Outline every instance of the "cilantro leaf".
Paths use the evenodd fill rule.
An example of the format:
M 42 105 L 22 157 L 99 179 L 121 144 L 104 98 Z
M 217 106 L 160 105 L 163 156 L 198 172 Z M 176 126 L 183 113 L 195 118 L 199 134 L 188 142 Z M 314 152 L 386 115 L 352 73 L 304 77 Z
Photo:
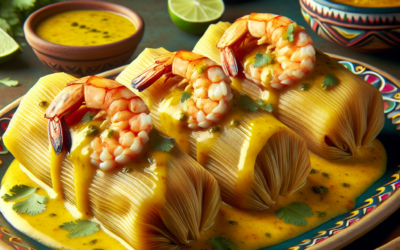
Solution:
M 69 232 L 68 237 L 70 238 L 74 238 L 92 235 L 99 230 L 98 224 L 87 220 L 76 220 L 78 221 L 73 221 L 64 223 L 64 224 L 59 226 L 59 228 L 66 230 Z
M 289 42 L 293 42 L 294 38 L 294 34 L 293 33 L 294 29 L 294 25 L 295 24 L 291 23 L 288 25 L 287 34 L 287 39 Z
M 170 152 L 173 147 L 174 147 L 174 143 L 175 139 L 171 138 L 166 138 L 160 135 L 158 131 L 154 129 L 150 131 L 149 136 L 149 142 L 153 149 L 160 151 L 169 152 Z
M 271 104 L 264 104 L 263 99 L 262 101 L 261 99 L 257 101 L 257 103 L 262 109 L 267 111 L 271 113 L 273 110 L 273 105 Z
M 306 205 L 306 204 L 298 202 L 294 202 L 274 212 L 278 219 L 282 218 L 285 223 L 291 224 L 299 226 L 306 225 L 307 223 L 306 219 L 303 217 L 309 217 L 313 215 L 313 213 L 309 211 L 312 209 Z
M 48 199 L 47 197 L 39 195 L 33 193 L 30 197 L 24 200 L 18 202 L 14 204 L 12 208 L 18 213 L 26 213 L 32 215 L 36 215 L 45 211 L 46 207 L 45 203 L 47 203 Z
M 306 83 L 304 84 L 302 84 L 299 89 L 303 91 L 307 91 L 309 89 L 310 85 Z
M 219 236 L 211 239 L 210 242 L 212 246 L 213 250 L 235 250 L 237 249 L 237 245 L 231 241 L 231 239 L 224 238 L 224 237 Z
M 91 121 L 93 121 L 93 120 L 96 115 L 97 114 L 90 111 L 89 111 L 82 117 L 81 122 L 83 124 L 85 124 Z
M 107 138 L 111 138 L 113 136 L 114 132 L 114 130 L 110 129 L 109 131 L 108 129 Z
M 186 92 L 182 92 L 182 94 L 180 102 L 183 103 L 187 101 L 191 96 L 191 93 Z
M 258 107 L 254 103 L 250 97 L 244 94 L 240 94 L 240 97 L 238 101 L 238 104 L 241 109 L 254 111 L 258 111 Z
M 325 90 L 326 90 L 333 86 L 333 85 L 337 85 L 339 82 L 339 80 L 334 76 L 328 73 L 325 77 L 323 81 L 323 86 L 321 87 Z
M 10 87 L 17 86 L 19 82 L 15 80 L 10 80 L 10 77 L 8 77 L 6 78 L 2 79 L 1 78 L 0 83 L 5 84 L 5 85 Z
M 27 197 L 33 194 L 37 189 L 37 188 L 24 185 L 15 185 L 15 186 L 11 188 L 9 192 L 11 193 L 11 195 L 7 194 L 1 197 L 4 201 L 14 201 L 19 200 L 23 198 Z
M 254 58 L 255 60 L 254 64 L 253 62 L 253 67 L 257 68 L 262 67 L 262 66 L 271 64 L 273 60 L 273 56 L 270 54 L 262 54 L 258 52 L 257 53 Z
M 13 0 L 12 3 L 13 1 L 13 6 L 18 9 L 21 10 L 27 10 L 32 7 L 34 6 L 36 0 Z

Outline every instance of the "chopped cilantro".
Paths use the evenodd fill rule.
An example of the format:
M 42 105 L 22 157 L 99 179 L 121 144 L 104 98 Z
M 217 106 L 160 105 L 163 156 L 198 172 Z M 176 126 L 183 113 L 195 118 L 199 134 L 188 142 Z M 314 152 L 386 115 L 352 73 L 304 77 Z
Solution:
M 307 91 L 309 89 L 310 85 L 308 84 L 302 84 L 299 89 L 303 91 Z
M 220 129 L 220 125 L 215 125 L 217 126 L 213 126 L 208 129 L 208 132 L 213 133 L 218 132 Z
M 13 87 L 18 85 L 19 82 L 15 80 L 10 80 L 10 77 L 6 77 L 8 78 L 1 79 L 0 82 L 1 83 L 9 87 Z
M 96 136 L 99 132 L 98 128 L 96 126 L 92 125 L 91 124 L 88 128 L 87 133 L 86 131 L 86 136 Z
M 12 208 L 18 213 L 26 213 L 32 215 L 36 215 L 45 211 L 46 207 L 45 203 L 47 203 L 48 199 L 47 197 L 39 195 L 33 193 L 30 197 L 24 200 L 18 202 L 14 204 Z
M 294 23 L 292 23 L 288 25 L 287 34 L 287 39 L 289 42 L 293 42 L 294 38 L 294 33 L 293 35 L 294 27 Z
M 241 109 L 254 111 L 258 111 L 258 107 L 254 103 L 250 97 L 244 94 L 240 94 L 240 97 L 238 101 L 238 104 Z
M 14 185 L 10 190 L 11 195 L 8 194 L 4 194 L 1 198 L 5 201 L 14 201 L 19 200 L 23 198 L 25 198 L 33 194 L 37 189 L 37 188 L 24 185 Z
M 158 131 L 154 129 L 150 131 L 149 138 L 149 142 L 150 144 L 154 149 L 159 151 L 170 152 L 173 147 L 174 147 L 174 143 L 175 139 L 171 138 L 166 138 L 160 135 Z
M 329 179 L 329 174 L 324 172 L 323 171 L 322 175 L 327 178 Z
M 82 117 L 81 122 L 83 124 L 85 124 L 91 121 L 93 121 L 93 120 L 96 115 L 97 114 L 90 111 L 89 111 Z
M 265 233 L 266 238 L 267 237 L 271 237 L 271 234 L 269 233 Z
M 195 68 L 198 74 L 203 74 L 205 71 L 207 67 L 207 65 L 203 63 L 198 65 L 195 67 Z
M 46 101 L 41 101 L 39 104 L 40 107 L 45 108 L 48 106 L 48 102 Z
M 306 204 L 298 202 L 294 202 L 274 212 L 278 219 L 282 218 L 285 223 L 291 224 L 299 226 L 306 225 L 307 223 L 306 219 L 303 217 L 309 217 L 315 214 L 309 211 L 312 209 L 306 205 Z
M 326 216 L 326 212 L 322 212 L 316 211 L 318 213 L 318 217 L 325 217 Z
M 273 110 L 273 105 L 271 104 L 264 104 L 263 99 L 262 101 L 261 99 L 257 101 L 257 103 L 262 109 L 267 111 L 271 113 Z
M 237 245 L 234 243 L 233 243 L 231 239 L 226 238 L 219 236 L 211 239 L 210 242 L 212 246 L 213 250 L 235 250 L 237 249 Z
M 333 85 L 337 85 L 339 82 L 339 80 L 335 77 L 332 75 L 328 73 L 329 74 L 326 74 L 325 78 L 324 78 L 322 87 L 325 91 L 326 90 L 333 86 Z
M 315 169 L 311 169 L 310 174 L 314 174 L 319 172 L 319 171 Z
M 111 138 L 113 136 L 114 132 L 115 131 L 111 129 L 109 130 L 108 131 L 107 138 Z
M 252 66 L 256 68 L 262 67 L 263 66 L 272 64 L 273 60 L 273 58 L 272 54 L 266 53 L 268 54 L 262 54 L 258 52 L 257 53 L 254 58 L 255 60 Z
M 327 188 L 324 186 L 313 186 L 312 188 L 314 192 L 320 194 L 324 194 L 328 193 L 328 188 Z
M 191 96 L 191 93 L 186 92 L 182 92 L 182 94 L 180 102 L 183 103 L 187 101 Z
M 346 187 L 350 187 L 350 184 L 346 183 L 343 183 L 343 186 Z
M 235 226 L 239 224 L 238 223 L 237 221 L 230 220 L 229 223 L 230 224 Z
M 76 220 L 78 221 L 73 221 L 64 223 L 64 224 L 59 226 L 59 228 L 66 230 L 69 232 L 68 237 L 70 238 L 74 238 L 92 235 L 99 230 L 98 224 L 87 220 Z

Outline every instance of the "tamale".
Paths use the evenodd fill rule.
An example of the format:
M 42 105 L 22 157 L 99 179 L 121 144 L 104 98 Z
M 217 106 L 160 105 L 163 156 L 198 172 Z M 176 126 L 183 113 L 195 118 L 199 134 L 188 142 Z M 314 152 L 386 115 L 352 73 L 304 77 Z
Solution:
M 284 125 L 267 112 L 251 112 L 236 108 L 236 104 L 231 105 L 229 112 L 220 125 L 219 130 L 214 133 L 209 131 L 193 131 L 184 126 L 180 120 L 182 112 L 181 94 L 183 90 L 175 87 L 177 79 L 171 79 L 164 83 L 165 78 L 161 78 L 142 92 L 132 89 L 149 106 L 154 126 L 169 136 L 175 138 L 177 143 L 188 153 L 205 167 L 217 180 L 221 189 L 222 200 L 230 205 L 245 209 L 266 209 L 271 206 L 279 195 L 285 196 L 296 190 L 303 185 L 310 170 L 309 152 L 302 138 Z M 130 88 L 131 81 L 153 63 L 155 58 L 169 52 L 161 47 L 160 49 L 145 49 L 115 80 Z M 230 125 L 233 120 L 238 120 L 237 124 Z
M 245 93 L 255 100 L 262 99 L 269 104 L 273 104 L 273 115 L 306 140 L 308 147 L 312 152 L 326 159 L 339 159 L 348 158 L 354 155 L 359 147 L 370 145 L 382 128 L 384 123 L 383 102 L 380 92 L 357 76 L 353 74 L 327 55 L 317 50 L 315 68 L 305 77 L 292 86 L 279 91 L 263 90 L 253 83 L 243 77 L 233 79 L 233 87 L 240 92 Z M 231 24 L 221 22 L 215 25 L 211 25 L 195 46 L 194 52 L 204 55 L 220 63 L 220 51 L 215 47 L 225 31 Z M 322 88 L 324 78 L 329 73 L 339 80 L 339 84 L 326 90 Z M 302 84 L 308 84 L 310 88 L 306 91 L 301 90 Z
M 217 214 L 221 203 L 220 192 L 217 181 L 193 159 L 176 146 L 168 153 L 153 150 L 149 147 L 145 149 L 141 158 L 132 163 L 125 166 L 124 171 L 116 170 L 112 172 L 105 172 L 84 164 L 90 161 L 88 157 L 92 151 L 89 146 L 91 138 L 86 136 L 84 128 L 100 121 L 92 121 L 84 125 L 70 127 L 73 142 L 71 154 L 67 156 L 55 155 L 49 148 L 49 142 L 47 134 L 47 121 L 44 117 L 46 107 L 65 86 L 69 81 L 76 79 L 64 73 L 58 73 L 41 78 L 23 99 L 4 136 L 4 143 L 10 151 L 23 165 L 21 169 L 34 179 L 54 198 L 65 198 L 66 206 L 76 218 L 92 219 L 98 222 L 106 231 L 119 240 L 129 249 L 178 249 L 192 240 L 198 240 L 201 231 L 206 229 L 212 225 Z M 85 171 L 79 170 L 82 163 L 84 168 L 94 172 L 92 178 L 87 180 L 86 187 L 77 187 L 77 183 L 81 183 L 87 176 Z M 58 160 L 60 164 L 59 173 L 53 169 L 54 163 Z M 61 193 L 53 192 L 56 183 L 60 183 Z M 72 157 L 78 154 L 78 158 Z

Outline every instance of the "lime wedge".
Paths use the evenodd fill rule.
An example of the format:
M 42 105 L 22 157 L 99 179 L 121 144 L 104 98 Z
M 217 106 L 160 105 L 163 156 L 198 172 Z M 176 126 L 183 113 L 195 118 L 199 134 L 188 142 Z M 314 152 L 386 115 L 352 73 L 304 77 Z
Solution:
M 188 33 L 193 34 L 203 34 L 210 24 L 214 23 L 219 20 L 224 11 L 224 5 L 222 0 L 168 0 L 168 8 L 170 16 L 173 22 L 182 30 Z
M 21 53 L 22 51 L 17 42 L 13 41 L 15 40 L 9 36 L 4 30 L 0 28 L 0 63 L 6 62 L 7 61 L 11 59 Z

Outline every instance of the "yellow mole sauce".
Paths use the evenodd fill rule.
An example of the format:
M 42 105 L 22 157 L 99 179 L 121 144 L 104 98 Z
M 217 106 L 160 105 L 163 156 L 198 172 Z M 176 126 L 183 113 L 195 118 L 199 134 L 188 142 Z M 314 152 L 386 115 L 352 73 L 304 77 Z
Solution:
M 199 241 L 190 242 L 187 249 L 212 250 L 210 240 L 215 237 L 220 236 L 231 239 L 237 246 L 239 250 L 257 249 L 277 244 L 302 234 L 316 227 L 333 218 L 350 210 L 354 207 L 356 198 L 382 176 L 386 169 L 386 154 L 384 146 L 376 139 L 370 147 L 361 147 L 355 156 L 350 159 L 344 160 L 328 161 L 310 153 L 312 170 L 305 185 L 293 194 L 285 198 L 278 198 L 276 205 L 265 211 L 249 211 L 237 209 L 222 204 L 214 225 L 202 233 Z M 26 214 L 15 214 L 25 220 L 37 230 L 47 235 L 66 246 L 84 250 L 97 248 L 105 250 L 124 249 L 122 245 L 101 230 L 90 236 L 71 239 L 67 237 L 68 232 L 58 227 L 64 223 L 74 220 L 64 207 L 64 202 L 61 196 L 56 199 L 50 199 L 45 212 L 34 216 Z M 75 170 L 81 174 L 75 176 L 76 182 L 83 184 L 76 192 L 77 205 L 84 217 L 89 218 L 90 214 L 85 214 L 88 209 L 87 185 L 83 182 L 91 179 L 93 168 L 78 168 L 81 164 L 89 164 L 90 146 L 91 137 L 86 136 L 91 126 L 95 126 L 99 129 L 98 133 L 106 133 L 107 124 L 99 121 L 93 121 L 83 125 L 70 126 L 74 143 L 69 159 L 74 163 Z M 182 113 L 179 101 L 182 91 L 175 89 L 165 99 L 173 108 L 160 110 L 160 115 L 165 131 L 170 132 L 184 149 L 188 150 L 187 134 L 191 131 L 186 131 L 179 121 L 186 114 Z M 307 224 L 303 226 L 297 226 L 285 223 L 275 216 L 275 211 L 294 202 L 299 202 L 307 204 L 315 215 L 306 218 Z M 153 152 L 145 148 L 142 158 L 126 167 L 144 171 L 148 157 L 153 157 L 157 163 L 146 169 L 162 176 L 166 173 L 165 164 L 168 160 L 170 154 Z M 2 189 L 8 191 L 15 185 L 23 184 L 34 187 L 39 186 L 20 170 L 18 162 L 14 160 L 2 181 Z M 219 132 L 210 133 L 206 131 L 194 136 L 201 136 L 198 156 L 200 161 L 206 160 L 207 148 L 212 144 Z M 236 112 L 230 112 L 222 123 L 221 130 L 229 129 L 233 121 L 239 121 L 243 111 L 230 107 Z M 159 178 L 160 182 L 156 186 L 155 195 L 150 206 L 162 206 L 164 190 L 163 179 Z M 328 194 L 318 194 L 313 191 L 313 186 L 324 186 L 328 188 Z M 55 165 L 61 160 L 53 155 L 53 161 Z M 39 189 L 38 194 L 48 196 L 43 189 Z M 59 169 L 55 167 L 52 175 L 56 176 Z M 91 244 L 92 240 L 97 240 L 95 245 Z M 50 217 L 53 212 L 57 216 Z M 143 206 L 144 217 L 146 210 Z M 53 184 L 60 180 L 55 179 Z
M 400 0 L 329 0 L 332 2 L 359 7 L 396 7 L 400 6 Z
M 53 43 L 71 46 L 93 46 L 107 44 L 122 40 L 130 36 L 136 32 L 136 29 L 133 23 L 127 18 L 119 14 L 111 12 L 94 10 L 83 10 L 81 11 L 71 11 L 57 14 L 46 19 L 39 24 L 36 29 L 37 35 L 43 39 Z

